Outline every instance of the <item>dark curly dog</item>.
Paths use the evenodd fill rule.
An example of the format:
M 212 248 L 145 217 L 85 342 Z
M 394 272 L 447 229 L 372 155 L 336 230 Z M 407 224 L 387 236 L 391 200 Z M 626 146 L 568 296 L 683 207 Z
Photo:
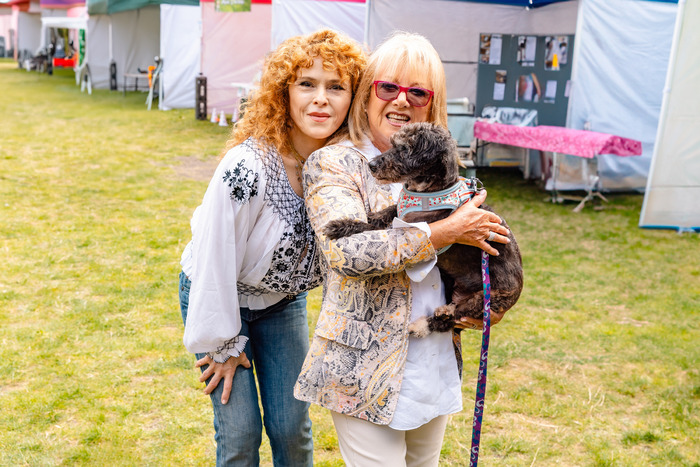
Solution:
M 456 188 L 460 182 L 470 184 L 472 192 L 476 191 L 476 180 L 460 179 L 456 144 L 447 130 L 439 126 L 427 123 L 407 124 L 391 138 L 392 148 L 372 160 L 368 167 L 379 181 L 405 184 L 400 209 L 405 207 L 406 194 L 427 193 L 433 195 L 429 202 L 443 208 L 438 210 L 407 209 L 403 218 L 406 222 L 433 222 L 448 216 L 455 207 L 445 207 L 444 202 L 445 193 L 454 193 L 450 188 Z M 451 330 L 454 326 L 454 320 L 466 316 L 479 319 L 483 316 L 483 287 L 481 273 L 481 249 L 469 245 L 455 244 L 439 255 L 437 263 L 444 283 L 449 304 L 438 307 L 434 316 L 412 323 L 409 328 L 410 334 L 422 337 L 434 331 L 443 332 Z M 489 266 L 491 285 L 491 310 L 501 313 L 507 311 L 518 301 L 523 285 L 523 273 L 521 255 L 511 231 L 508 244 L 493 243 L 500 255 L 490 257 Z M 397 205 L 376 213 L 368 213 L 368 222 L 343 219 L 331 221 L 324 228 L 324 234 L 333 240 L 364 231 L 389 228 L 397 213 Z M 487 205 L 481 204 L 480 208 L 493 212 Z M 504 219 L 501 224 L 508 228 Z

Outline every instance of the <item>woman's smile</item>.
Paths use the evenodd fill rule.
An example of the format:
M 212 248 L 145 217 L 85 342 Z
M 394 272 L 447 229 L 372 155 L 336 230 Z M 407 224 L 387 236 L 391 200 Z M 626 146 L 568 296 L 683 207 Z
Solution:
M 405 92 L 400 92 L 392 101 L 386 101 L 379 98 L 373 88 L 367 107 L 367 115 L 373 144 L 381 151 L 387 151 L 391 146 L 390 139 L 393 134 L 406 124 L 413 122 L 423 122 L 427 121 L 432 102 L 422 107 L 415 107 L 408 102 Z M 416 81 L 405 78 L 399 79 L 378 73 L 375 79 L 394 82 L 401 85 L 428 88 L 429 84 L 426 79 Z

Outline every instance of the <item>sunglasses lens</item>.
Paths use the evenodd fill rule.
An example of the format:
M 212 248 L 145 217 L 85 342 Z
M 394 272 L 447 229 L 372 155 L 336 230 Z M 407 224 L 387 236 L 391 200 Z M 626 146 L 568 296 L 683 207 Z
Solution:
M 430 98 L 430 94 L 426 91 L 420 88 L 409 88 L 407 95 L 407 99 L 410 104 L 414 106 L 420 107 L 425 106 L 428 102 Z
M 381 82 L 376 85 L 377 96 L 381 99 L 389 101 L 395 99 L 399 95 L 400 91 L 399 86 L 395 84 L 386 82 Z
M 424 89 L 415 87 L 407 88 L 403 88 L 395 83 L 379 81 L 375 83 L 376 87 L 376 94 L 378 98 L 387 101 L 391 101 L 397 98 L 401 91 L 406 91 L 406 99 L 410 105 L 417 107 L 422 107 L 428 104 L 431 98 L 431 93 Z

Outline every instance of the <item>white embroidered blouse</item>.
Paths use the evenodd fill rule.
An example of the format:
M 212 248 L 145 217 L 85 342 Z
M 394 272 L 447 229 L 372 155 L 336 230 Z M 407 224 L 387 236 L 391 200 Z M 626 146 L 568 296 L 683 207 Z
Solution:
M 184 272 L 191 281 L 188 312 L 183 342 L 191 353 L 208 353 L 216 361 L 223 361 L 229 356 L 239 356 L 248 338 L 239 334 L 241 327 L 240 306 L 255 310 L 264 309 L 279 302 L 286 297 L 309 290 L 321 284 L 322 280 L 314 233 L 307 217 L 303 199 L 296 194 L 292 188 L 278 152 L 248 139 L 228 152 L 219 164 L 204 196 L 202 203 L 195 211 L 191 221 L 192 239 L 182 254 L 181 263 Z

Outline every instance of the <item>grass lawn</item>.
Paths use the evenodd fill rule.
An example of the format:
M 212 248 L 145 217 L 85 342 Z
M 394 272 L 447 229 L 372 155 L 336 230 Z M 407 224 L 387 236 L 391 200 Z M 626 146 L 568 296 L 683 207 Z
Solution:
M 0 465 L 213 465 L 215 453 L 210 402 L 202 393 L 193 357 L 184 349 L 177 291 L 180 254 L 189 238 L 189 218 L 201 199 L 230 129 L 194 119 L 194 110 L 146 111 L 145 94 L 102 91 L 81 94 L 71 71 L 57 69 L 53 76 L 18 69 L 15 62 L 0 59 L 0 249 L 3 267 L 0 288 Z M 642 194 L 611 194 L 604 209 L 572 213 L 573 204 L 546 204 L 544 192 L 512 170 L 480 170 L 478 175 L 489 190 L 489 203 L 505 216 L 522 247 L 526 287 L 519 302 L 492 331 L 485 413 L 480 458 L 482 465 L 533 466 L 700 466 L 700 242 L 699 235 L 638 228 Z M 464 411 L 452 417 L 444 442 L 441 465 L 468 465 L 480 332 L 464 333 Z M 329 413 L 313 407 L 316 465 L 343 466 Z M 314 290 L 308 315 L 312 328 L 318 315 L 320 293 Z M 269 446 L 263 445 L 263 465 L 271 465 Z

